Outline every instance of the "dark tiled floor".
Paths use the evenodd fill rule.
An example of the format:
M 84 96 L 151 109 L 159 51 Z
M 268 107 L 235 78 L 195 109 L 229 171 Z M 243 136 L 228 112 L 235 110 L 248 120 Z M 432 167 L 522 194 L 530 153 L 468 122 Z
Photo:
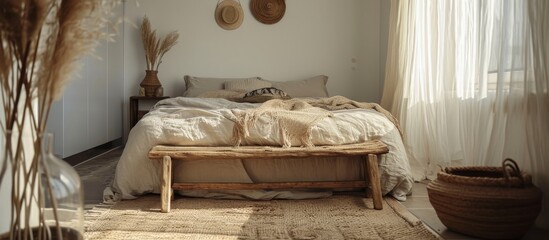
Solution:
M 113 179 L 117 161 L 122 153 L 122 149 L 118 148 L 97 157 L 91 159 L 75 166 L 75 168 L 81 176 L 84 188 L 85 196 L 86 209 L 92 208 L 93 206 L 102 202 L 103 190 Z M 447 229 L 440 221 L 429 201 L 426 188 L 428 181 L 423 181 L 414 184 L 413 195 L 408 197 L 407 202 L 401 202 L 408 210 L 430 227 L 443 238 L 452 240 L 461 239 L 474 239 L 474 238 L 457 233 Z M 533 228 L 527 234 L 523 239 L 530 240 L 545 239 L 549 239 L 549 231 Z
M 103 202 L 103 191 L 108 184 L 112 182 L 114 175 L 117 163 L 122 153 L 122 148 L 115 148 L 101 155 L 88 160 L 74 166 L 75 170 L 80 174 L 84 190 L 84 198 L 87 210 L 100 203 Z

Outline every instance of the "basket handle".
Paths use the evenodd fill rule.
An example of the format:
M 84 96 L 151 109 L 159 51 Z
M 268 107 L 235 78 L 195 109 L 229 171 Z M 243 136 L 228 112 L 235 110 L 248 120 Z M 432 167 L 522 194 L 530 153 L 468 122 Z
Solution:
M 517 176 L 520 180 L 522 186 L 524 186 L 524 180 L 520 170 L 516 162 L 513 160 L 509 158 L 507 158 L 502 162 L 502 166 L 503 174 L 507 182 L 508 180 L 509 182 L 509 178 L 515 176 Z

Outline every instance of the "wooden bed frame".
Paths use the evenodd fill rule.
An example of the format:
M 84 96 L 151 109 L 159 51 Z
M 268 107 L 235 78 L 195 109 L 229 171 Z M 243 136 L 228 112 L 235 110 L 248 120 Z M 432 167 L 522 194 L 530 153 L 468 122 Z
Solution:
M 344 145 L 308 147 L 293 147 L 287 148 L 259 146 L 221 147 L 197 147 L 160 145 L 154 146 L 149 152 L 148 157 L 154 161 L 162 161 L 161 198 L 162 205 L 161 211 L 165 213 L 170 212 L 170 202 L 173 196 L 172 190 L 198 190 L 221 189 L 227 190 L 248 189 L 293 189 L 316 188 L 365 188 L 368 193 L 368 182 L 371 187 L 374 209 L 382 209 L 382 198 L 378 168 L 378 157 L 388 152 L 387 146 L 380 141 L 374 140 L 361 143 Z M 177 160 L 240 159 L 294 158 L 317 157 L 334 157 L 336 156 L 363 156 L 365 169 L 364 170 L 364 181 L 329 181 L 307 182 L 279 182 L 257 183 L 176 183 L 172 183 L 172 161 Z

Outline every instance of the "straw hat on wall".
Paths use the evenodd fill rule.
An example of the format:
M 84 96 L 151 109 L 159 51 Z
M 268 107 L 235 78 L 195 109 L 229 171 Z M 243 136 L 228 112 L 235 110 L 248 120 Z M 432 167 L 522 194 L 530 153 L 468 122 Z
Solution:
M 216 8 L 215 13 L 215 18 L 218 25 L 222 28 L 226 30 L 232 30 L 236 29 L 241 26 L 244 19 L 244 13 L 241 4 L 235 0 L 220 0 Z
M 284 15 L 286 9 L 285 0 L 251 0 L 250 5 L 250 9 L 253 16 L 260 22 L 266 24 L 272 24 L 276 23 L 280 21 Z

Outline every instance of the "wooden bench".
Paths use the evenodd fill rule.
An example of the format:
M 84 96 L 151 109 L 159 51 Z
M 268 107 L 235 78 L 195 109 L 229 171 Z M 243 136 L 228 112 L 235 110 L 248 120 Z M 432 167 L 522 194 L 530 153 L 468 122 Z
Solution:
M 160 210 L 165 213 L 170 211 L 170 202 L 172 198 L 172 190 L 194 190 L 229 189 L 234 190 L 241 189 L 292 189 L 315 188 L 366 188 L 366 193 L 368 190 L 368 182 L 371 186 L 374 209 L 382 209 L 382 198 L 378 168 L 378 156 L 388 152 L 387 146 L 380 141 L 375 140 L 356 144 L 341 145 L 333 146 L 320 146 L 307 148 L 301 147 L 293 147 L 289 148 L 256 146 L 224 147 L 199 147 L 156 145 L 149 152 L 149 158 L 154 161 L 162 161 L 161 198 L 162 205 Z M 172 183 L 172 160 L 247 159 L 288 158 L 323 157 L 334 157 L 336 156 L 363 156 L 364 164 L 364 180 L 360 181 L 329 181 L 307 182 L 279 182 L 257 183 Z

